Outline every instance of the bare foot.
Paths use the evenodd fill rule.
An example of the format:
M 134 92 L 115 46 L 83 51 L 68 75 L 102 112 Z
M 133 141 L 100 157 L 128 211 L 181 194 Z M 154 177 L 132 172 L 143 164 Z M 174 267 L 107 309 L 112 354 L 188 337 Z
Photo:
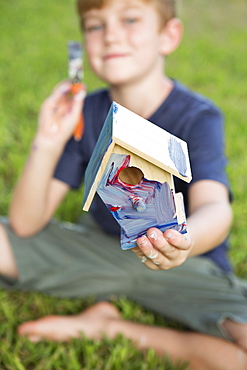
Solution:
M 18 331 L 20 335 L 28 337 L 29 341 L 36 342 L 45 339 L 55 341 L 67 341 L 72 338 L 80 337 L 82 334 L 91 339 L 100 339 L 103 334 L 107 334 L 107 328 L 110 321 L 113 320 L 120 319 L 120 314 L 115 306 L 107 302 L 100 302 L 87 309 L 78 315 L 70 316 L 64 316 L 50 315 L 37 320 L 24 323 L 19 326 Z

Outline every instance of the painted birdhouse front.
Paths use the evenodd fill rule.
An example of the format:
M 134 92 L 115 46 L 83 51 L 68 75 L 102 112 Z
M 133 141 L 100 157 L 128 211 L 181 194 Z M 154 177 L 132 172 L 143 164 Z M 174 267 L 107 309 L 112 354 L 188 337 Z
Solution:
M 187 182 L 191 181 L 191 171 L 187 147 L 187 143 L 118 104 L 113 102 L 109 111 L 86 171 L 85 176 L 83 210 L 88 211 L 96 191 L 121 227 L 121 248 L 125 250 L 136 246 L 136 239 L 145 233 L 151 227 L 156 227 L 163 231 L 172 228 L 184 234 L 187 230 L 182 194 L 175 193 L 173 175 Z

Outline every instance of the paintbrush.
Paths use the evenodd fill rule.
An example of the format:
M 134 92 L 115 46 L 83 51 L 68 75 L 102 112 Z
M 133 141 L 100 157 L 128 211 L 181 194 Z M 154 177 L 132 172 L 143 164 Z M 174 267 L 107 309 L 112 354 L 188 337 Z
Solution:
M 82 47 L 80 42 L 72 41 L 68 41 L 68 74 L 70 79 L 72 83 L 72 95 L 76 94 L 82 89 L 83 69 L 83 52 Z M 82 137 L 84 129 L 84 120 L 82 112 L 79 119 L 79 120 L 73 134 L 73 136 L 76 141 L 79 141 Z

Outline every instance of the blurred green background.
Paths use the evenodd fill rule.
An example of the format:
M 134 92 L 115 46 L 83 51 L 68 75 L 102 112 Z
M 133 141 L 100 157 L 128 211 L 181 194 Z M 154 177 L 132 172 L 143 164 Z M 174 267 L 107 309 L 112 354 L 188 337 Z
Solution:
M 24 164 L 36 129 L 38 112 L 41 104 L 57 83 L 67 77 L 67 40 L 81 40 L 74 0 L 44 0 L 40 1 L 20 0 L 1 0 L 0 5 L 0 179 L 0 215 L 7 215 L 12 190 Z M 247 50 L 246 46 L 247 32 L 247 8 L 245 0 L 219 0 L 210 2 L 205 0 L 180 0 L 179 5 L 179 15 L 182 19 L 185 27 L 182 46 L 167 59 L 167 74 L 180 80 L 191 88 L 209 97 L 223 110 L 226 120 L 226 152 L 229 160 L 228 171 L 234 197 L 233 209 L 234 213 L 234 220 L 230 238 L 232 246 L 230 256 L 238 275 L 247 278 L 247 230 L 246 226 L 247 212 L 247 124 L 247 86 L 246 82 L 247 70 Z M 123 339 L 112 344 L 104 344 L 100 347 L 88 341 L 84 341 L 85 347 L 81 348 L 81 342 L 70 345 L 65 349 L 64 345 L 40 344 L 35 346 L 16 337 L 15 330 L 18 323 L 50 312 L 75 312 L 87 303 L 81 300 L 69 301 L 43 297 L 37 294 L 9 293 L 0 291 L 1 295 L 0 302 L 0 333 L 4 343 L 0 351 L 0 369 L 122 369 L 123 365 L 129 369 L 164 369 L 164 361 L 158 360 L 150 350 L 145 354 L 140 354 Z M 58 218 L 75 222 L 81 214 L 82 188 L 80 192 L 70 192 L 56 214 Z M 131 302 L 123 299 L 116 301 L 124 316 L 153 323 L 162 322 L 161 318 L 146 312 Z M 85 82 L 90 92 L 103 84 L 91 73 L 85 59 Z M 46 351 L 48 361 L 40 363 L 40 355 Z M 97 352 L 97 362 L 88 362 L 90 352 L 92 360 Z M 74 362 L 68 365 L 66 358 L 74 358 Z M 115 355 L 111 357 L 108 346 Z M 173 368 L 171 364 L 165 368 Z

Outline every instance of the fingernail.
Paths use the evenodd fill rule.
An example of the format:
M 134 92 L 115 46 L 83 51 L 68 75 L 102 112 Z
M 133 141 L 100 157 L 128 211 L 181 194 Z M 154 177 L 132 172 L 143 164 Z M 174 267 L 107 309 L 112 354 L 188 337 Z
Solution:
M 69 83 L 65 83 L 59 87 L 60 92 L 63 93 L 67 93 L 70 89 L 70 84 Z
M 173 238 L 173 234 L 171 233 L 167 233 L 165 236 L 166 239 L 172 239 Z
M 156 240 L 157 240 L 157 233 L 156 232 L 152 232 L 149 236 L 149 238 Z
M 50 129 L 52 133 L 53 132 L 54 133 L 58 131 L 58 124 L 57 123 L 53 123 Z
M 139 243 L 142 247 L 143 246 L 147 244 L 147 240 L 145 235 L 138 238 L 138 245 Z
M 84 99 L 86 95 L 86 94 L 85 90 L 81 90 L 76 94 L 74 96 L 74 100 L 76 101 L 80 101 Z

